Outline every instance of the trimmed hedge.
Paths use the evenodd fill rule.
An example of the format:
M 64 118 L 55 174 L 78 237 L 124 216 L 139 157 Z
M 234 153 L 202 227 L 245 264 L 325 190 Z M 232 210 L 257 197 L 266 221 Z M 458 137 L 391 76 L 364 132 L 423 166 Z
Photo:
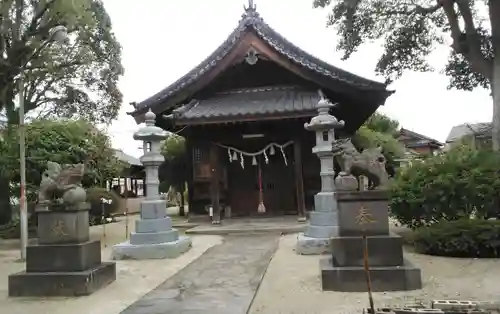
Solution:
M 465 145 L 461 145 L 453 148 L 448 152 L 433 156 L 401 168 L 398 172 L 393 183 L 391 191 L 391 215 L 401 223 L 413 229 L 431 225 L 442 220 L 455 220 L 472 216 L 485 219 L 496 217 L 500 217 L 499 203 L 500 179 L 499 173 L 500 165 L 500 153 L 485 149 L 478 149 Z
M 116 213 L 119 211 L 122 201 L 121 197 L 117 193 L 113 191 L 109 191 L 106 189 L 98 187 L 95 187 L 87 189 L 87 202 L 89 202 L 91 206 L 90 212 L 89 213 L 91 221 L 91 224 L 95 224 L 101 221 L 103 215 L 105 219 L 106 218 L 110 218 L 111 214 Z M 111 204 L 101 204 L 101 198 L 107 199 L 111 199 Z
M 490 258 L 499 257 L 500 249 L 500 220 L 468 219 L 464 218 L 453 221 L 441 221 L 426 227 L 417 228 L 413 236 L 413 241 L 417 252 L 432 255 L 454 257 L 467 257 Z

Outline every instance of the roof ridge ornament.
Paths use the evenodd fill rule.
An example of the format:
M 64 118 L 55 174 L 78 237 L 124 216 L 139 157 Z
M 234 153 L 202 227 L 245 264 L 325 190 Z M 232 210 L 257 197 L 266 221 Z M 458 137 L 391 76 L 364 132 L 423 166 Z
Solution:
M 259 15 L 257 11 L 256 10 L 257 6 L 255 5 L 254 0 L 248 0 L 248 5 L 246 6 L 245 4 L 243 7 L 245 11 L 243 15 L 242 16 L 243 20 L 250 18 L 249 20 L 251 21 L 255 18 L 259 18 Z
M 250 11 L 251 11 L 255 12 L 256 10 L 256 5 L 254 4 L 254 0 L 248 0 L 248 6 L 245 6 L 244 4 L 244 10 L 248 13 Z

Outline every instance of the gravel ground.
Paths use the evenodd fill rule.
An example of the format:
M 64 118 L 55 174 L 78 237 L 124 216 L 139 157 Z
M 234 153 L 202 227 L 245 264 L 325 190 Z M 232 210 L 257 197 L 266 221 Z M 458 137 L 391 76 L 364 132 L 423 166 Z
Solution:
M 360 309 L 367 308 L 367 293 L 322 292 L 321 288 L 319 264 L 320 256 L 309 256 L 297 255 L 294 250 L 296 243 L 296 235 L 281 236 L 279 247 L 268 268 L 249 313 L 254 314 L 342 314 L 361 313 Z M 394 306 L 402 306 L 422 301 L 427 302 L 434 299 L 488 300 L 500 300 L 500 259 L 464 259 L 433 257 L 405 251 L 407 258 L 422 270 L 423 290 L 400 292 L 374 293 L 375 307 Z

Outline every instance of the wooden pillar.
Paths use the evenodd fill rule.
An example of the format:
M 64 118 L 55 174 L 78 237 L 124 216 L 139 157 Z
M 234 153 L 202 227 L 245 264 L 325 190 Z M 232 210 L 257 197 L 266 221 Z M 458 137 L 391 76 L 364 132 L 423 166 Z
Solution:
M 193 199 L 194 194 L 193 191 L 194 173 L 193 166 L 194 162 L 193 153 L 193 148 L 192 141 L 189 136 L 186 136 L 185 142 L 186 148 L 186 153 L 187 163 L 186 161 L 187 169 L 187 203 L 188 217 L 192 216 L 193 210 Z
M 294 167 L 295 175 L 296 197 L 298 213 L 298 221 L 306 221 L 305 210 L 305 199 L 304 192 L 303 175 L 302 160 L 302 156 L 301 143 L 299 139 L 295 139 L 293 148 L 294 150 Z
M 220 174 L 219 163 L 218 148 L 215 144 L 210 145 L 209 159 L 211 171 L 210 184 L 210 195 L 213 211 L 212 224 L 220 224 L 220 206 L 219 202 L 220 198 L 220 193 L 219 174 Z
M 118 185 L 117 191 L 114 192 L 117 192 L 120 196 L 121 192 L 122 185 L 121 182 L 121 176 L 118 177 L 118 182 L 117 187 Z
M 129 190 L 128 183 L 128 177 L 125 177 L 124 182 L 124 199 L 125 211 L 125 215 L 128 215 L 128 188 Z

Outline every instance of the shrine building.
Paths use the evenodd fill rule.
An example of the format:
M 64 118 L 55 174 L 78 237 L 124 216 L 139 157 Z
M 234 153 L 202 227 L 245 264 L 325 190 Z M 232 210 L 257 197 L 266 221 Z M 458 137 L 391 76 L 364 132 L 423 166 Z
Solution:
M 144 114 L 150 110 L 156 114 L 156 125 L 166 130 L 177 133 L 186 139 L 187 153 L 189 160 L 188 201 L 190 213 L 207 215 L 211 205 L 215 216 L 219 213 L 224 217 L 295 215 L 303 218 L 307 210 L 313 210 L 313 196 L 320 190 L 319 159 L 311 152 L 315 142 L 315 133 L 304 130 L 304 124 L 317 114 L 316 105 L 323 96 L 336 105 L 331 111 L 339 120 L 345 120 L 345 127 L 337 132 L 337 136 L 348 136 L 353 134 L 386 100 L 392 93 L 385 84 L 357 76 L 320 60 L 297 47 L 265 23 L 253 4 L 247 7 L 237 27 L 221 45 L 199 65 L 175 82 L 144 101 L 134 104 L 134 111 L 129 113 L 139 123 L 144 122 Z

